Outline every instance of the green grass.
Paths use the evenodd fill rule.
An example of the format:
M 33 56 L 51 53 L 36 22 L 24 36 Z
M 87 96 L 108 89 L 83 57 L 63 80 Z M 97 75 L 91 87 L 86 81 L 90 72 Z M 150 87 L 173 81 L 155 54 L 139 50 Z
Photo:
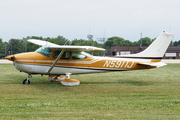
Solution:
M 150 119 L 148 120 L 156 119 L 160 120 L 165 119 L 180 119 L 180 64 L 169 64 L 164 67 L 155 69 L 138 71 L 116 72 L 95 74 L 79 75 L 72 75 L 71 78 L 80 80 L 81 84 L 79 86 L 69 87 L 62 86 L 60 82 L 50 82 L 46 76 L 35 75 L 30 79 L 31 83 L 30 85 L 23 85 L 22 82 L 27 76 L 27 74 L 20 72 L 14 68 L 13 64 L 0 64 L 0 119 L 138 119 Z

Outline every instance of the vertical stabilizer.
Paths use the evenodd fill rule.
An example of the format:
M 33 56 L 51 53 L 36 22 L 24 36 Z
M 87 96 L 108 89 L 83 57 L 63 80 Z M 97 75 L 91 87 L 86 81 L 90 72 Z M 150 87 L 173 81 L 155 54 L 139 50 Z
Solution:
M 122 55 L 122 57 L 137 57 L 152 58 L 162 58 L 164 55 L 170 43 L 174 36 L 174 34 L 170 33 L 168 33 L 164 32 L 160 34 L 154 41 L 154 42 L 150 44 L 150 46 L 143 51 L 139 53 L 135 54 L 127 55 Z

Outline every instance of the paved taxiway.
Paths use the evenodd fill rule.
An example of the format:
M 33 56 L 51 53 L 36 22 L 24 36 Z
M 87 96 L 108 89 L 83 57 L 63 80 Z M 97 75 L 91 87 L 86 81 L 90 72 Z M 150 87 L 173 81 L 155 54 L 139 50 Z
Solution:
M 174 60 L 170 59 L 166 60 L 168 59 L 163 59 L 162 62 L 167 63 L 180 63 L 180 59 L 176 59 Z M 0 63 L 12 63 L 14 62 L 4 59 L 0 59 Z
M 0 59 L 0 63 L 12 63 L 14 62 L 4 59 Z

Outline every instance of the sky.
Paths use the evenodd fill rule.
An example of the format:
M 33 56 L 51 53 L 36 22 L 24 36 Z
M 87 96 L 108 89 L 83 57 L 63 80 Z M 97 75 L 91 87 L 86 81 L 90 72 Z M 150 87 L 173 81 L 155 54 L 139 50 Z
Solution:
M 180 40 L 180 0 L 0 0 L 0 37 L 3 41 L 7 41 L 11 39 L 11 38 L 20 39 L 30 36 L 55 37 L 60 35 L 70 40 L 77 39 L 87 39 L 87 34 L 92 34 L 94 40 L 96 40 L 103 37 L 107 38 L 115 36 L 121 37 L 127 40 L 136 41 L 140 39 L 140 34 L 142 31 L 142 37 L 149 37 L 153 39 L 159 35 L 162 31 L 170 32 L 175 34 L 173 41 L 177 41 Z

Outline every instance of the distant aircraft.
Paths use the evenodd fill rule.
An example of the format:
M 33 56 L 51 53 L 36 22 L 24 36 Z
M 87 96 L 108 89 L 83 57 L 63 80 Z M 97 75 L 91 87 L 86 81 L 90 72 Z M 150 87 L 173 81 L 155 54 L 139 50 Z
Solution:
M 48 79 L 52 81 L 61 81 L 62 84 L 66 86 L 74 86 L 80 84 L 79 80 L 70 79 L 70 75 L 73 74 L 99 73 L 115 71 L 124 71 L 135 70 L 148 69 L 160 67 L 167 65 L 165 63 L 161 62 L 161 60 L 171 41 L 174 36 L 174 34 L 163 32 L 156 39 L 148 48 L 141 52 L 136 54 L 124 55 L 119 56 L 119 58 L 107 57 L 100 57 L 94 56 L 85 52 L 105 51 L 105 49 L 89 46 L 67 46 L 57 45 L 49 42 L 38 40 L 33 39 L 29 39 L 28 41 L 37 45 L 42 46 L 34 52 L 30 52 L 12 55 L 5 58 L 12 61 L 13 61 L 15 68 L 19 70 L 20 72 L 24 72 L 28 74 L 28 78 L 23 81 L 23 84 L 30 84 L 30 79 L 29 81 L 30 76 L 34 74 L 49 75 Z M 64 76 L 61 75 L 66 75 L 66 80 Z

